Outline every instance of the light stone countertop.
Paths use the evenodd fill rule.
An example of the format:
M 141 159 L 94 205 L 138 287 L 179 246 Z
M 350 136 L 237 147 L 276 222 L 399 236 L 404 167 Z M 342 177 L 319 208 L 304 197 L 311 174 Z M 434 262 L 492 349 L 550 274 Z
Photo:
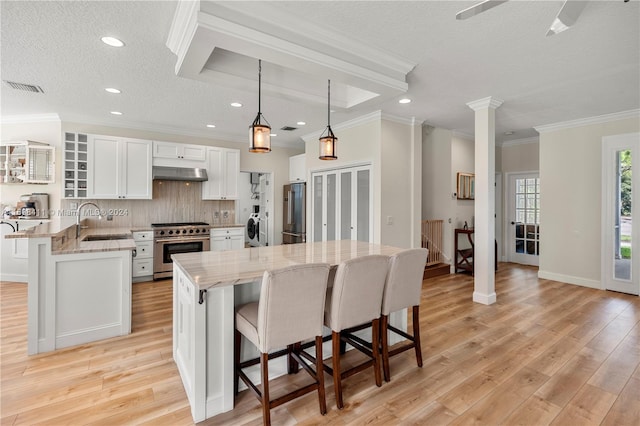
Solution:
M 5 238 L 33 238 L 54 237 L 65 231 L 70 227 L 75 225 L 76 221 L 75 217 L 56 217 L 36 226 L 23 231 L 19 231 L 5 236 Z
M 225 251 L 209 251 L 193 253 L 185 253 L 172 255 L 173 263 L 184 272 L 189 280 L 200 290 L 217 287 L 247 283 L 261 279 L 265 271 L 298 264 L 317 263 L 328 263 L 333 267 L 348 259 L 372 254 L 393 255 L 405 249 L 395 247 L 350 240 L 338 240 L 335 241 L 292 244 L 260 247 L 255 247 Z

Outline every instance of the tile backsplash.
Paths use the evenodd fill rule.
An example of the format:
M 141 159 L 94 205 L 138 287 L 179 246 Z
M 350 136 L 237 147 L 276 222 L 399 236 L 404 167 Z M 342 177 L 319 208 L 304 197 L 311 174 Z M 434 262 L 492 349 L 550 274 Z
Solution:
M 99 227 L 146 227 L 152 223 L 173 222 L 190 222 L 199 221 L 206 222 L 212 225 L 236 224 L 236 202 L 232 200 L 202 200 L 202 183 L 197 182 L 163 181 L 153 181 L 153 200 L 121 200 L 65 199 L 61 200 L 61 210 L 70 210 L 72 203 L 79 204 L 86 201 L 91 201 L 96 203 L 102 211 L 113 216 L 113 220 L 109 221 L 104 217 L 100 220 Z M 98 216 L 88 216 L 89 224 L 98 225 Z M 87 206 L 87 213 L 91 214 L 90 209 L 96 209 L 92 206 Z

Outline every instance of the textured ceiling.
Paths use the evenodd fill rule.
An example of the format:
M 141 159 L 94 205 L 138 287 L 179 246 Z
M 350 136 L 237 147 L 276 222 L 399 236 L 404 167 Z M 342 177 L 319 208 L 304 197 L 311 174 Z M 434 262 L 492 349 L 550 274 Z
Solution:
M 416 119 L 440 127 L 473 135 L 473 112 L 465 103 L 490 96 L 505 100 L 496 115 L 497 141 L 519 139 L 536 135 L 532 127 L 640 108 L 640 1 L 589 1 L 573 28 L 551 37 L 544 36 L 563 1 L 510 1 L 465 21 L 455 21 L 455 13 L 475 2 L 427 1 L 335 1 L 268 2 L 271 16 L 297 17 L 302 25 L 321 26 L 334 32 L 337 39 L 355 40 L 418 65 L 407 75 L 409 104 L 397 104 L 398 98 L 374 99 L 346 109 L 338 108 L 331 116 L 332 125 L 379 110 L 394 116 Z M 172 1 L 26 2 L 1 1 L 1 79 L 42 86 L 44 94 L 26 93 L 1 86 L 1 115 L 57 113 L 65 120 L 197 135 L 246 143 L 247 128 L 257 113 L 257 86 L 238 88 L 176 76 L 176 57 L 166 45 L 177 3 Z M 326 125 L 326 105 L 264 94 L 261 110 L 278 135 L 275 144 L 303 147 L 302 136 L 321 131 Z M 250 11 L 255 7 L 264 7 L 265 2 L 221 2 L 220 6 Z M 127 43 L 124 49 L 105 47 L 99 37 L 113 35 Z M 297 127 L 297 120 L 308 123 L 292 133 L 276 130 L 283 126 Z M 110 96 L 103 88 L 117 87 L 124 93 Z M 245 104 L 239 110 L 228 106 L 232 100 Z M 124 113 L 117 118 L 108 113 L 115 109 Z M 213 130 L 205 127 L 208 122 L 217 125 Z

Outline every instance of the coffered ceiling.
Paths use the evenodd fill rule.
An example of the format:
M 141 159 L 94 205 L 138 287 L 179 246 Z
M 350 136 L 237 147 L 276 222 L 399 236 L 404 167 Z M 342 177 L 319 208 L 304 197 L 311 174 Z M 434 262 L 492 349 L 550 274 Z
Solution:
M 258 58 L 263 60 L 262 112 L 273 128 L 275 145 L 303 147 L 302 137 L 323 130 L 327 119 L 327 78 L 332 80 L 332 126 L 379 110 L 388 115 L 410 119 L 472 135 L 474 124 L 469 102 L 490 96 L 505 100 L 495 116 L 498 142 L 536 136 L 532 127 L 638 109 L 640 104 L 640 0 L 588 1 L 574 26 L 562 33 L 546 37 L 549 26 L 562 6 L 562 1 L 509 1 L 464 21 L 454 19 L 457 12 L 476 3 L 471 1 L 262 1 L 258 2 L 92 1 L 1 1 L 1 80 L 38 85 L 45 93 L 32 93 L 1 86 L 1 116 L 56 113 L 64 120 L 202 136 L 246 143 L 247 130 L 257 111 Z M 125 41 L 124 48 L 108 47 L 99 40 L 107 34 Z M 116 95 L 103 91 L 110 86 L 123 91 Z M 407 97 L 412 103 L 398 104 L 398 100 Z M 241 102 L 242 108 L 230 107 L 231 102 Z M 296 130 L 279 130 L 286 125 Z

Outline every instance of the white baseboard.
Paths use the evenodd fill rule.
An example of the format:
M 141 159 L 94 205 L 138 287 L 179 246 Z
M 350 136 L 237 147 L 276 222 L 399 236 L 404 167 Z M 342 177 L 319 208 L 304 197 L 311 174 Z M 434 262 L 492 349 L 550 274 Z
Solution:
M 597 280 L 592 280 L 584 278 L 561 274 L 540 270 L 538 272 L 538 278 L 551 280 L 575 285 L 597 289 L 603 289 L 601 281 Z
M 27 283 L 28 282 L 28 278 L 27 274 L 0 274 L 0 281 L 15 282 Z
M 477 303 L 480 303 L 486 305 L 490 305 L 496 303 L 497 297 L 495 292 L 490 294 L 485 294 L 477 292 L 474 291 L 473 296 L 473 301 Z

